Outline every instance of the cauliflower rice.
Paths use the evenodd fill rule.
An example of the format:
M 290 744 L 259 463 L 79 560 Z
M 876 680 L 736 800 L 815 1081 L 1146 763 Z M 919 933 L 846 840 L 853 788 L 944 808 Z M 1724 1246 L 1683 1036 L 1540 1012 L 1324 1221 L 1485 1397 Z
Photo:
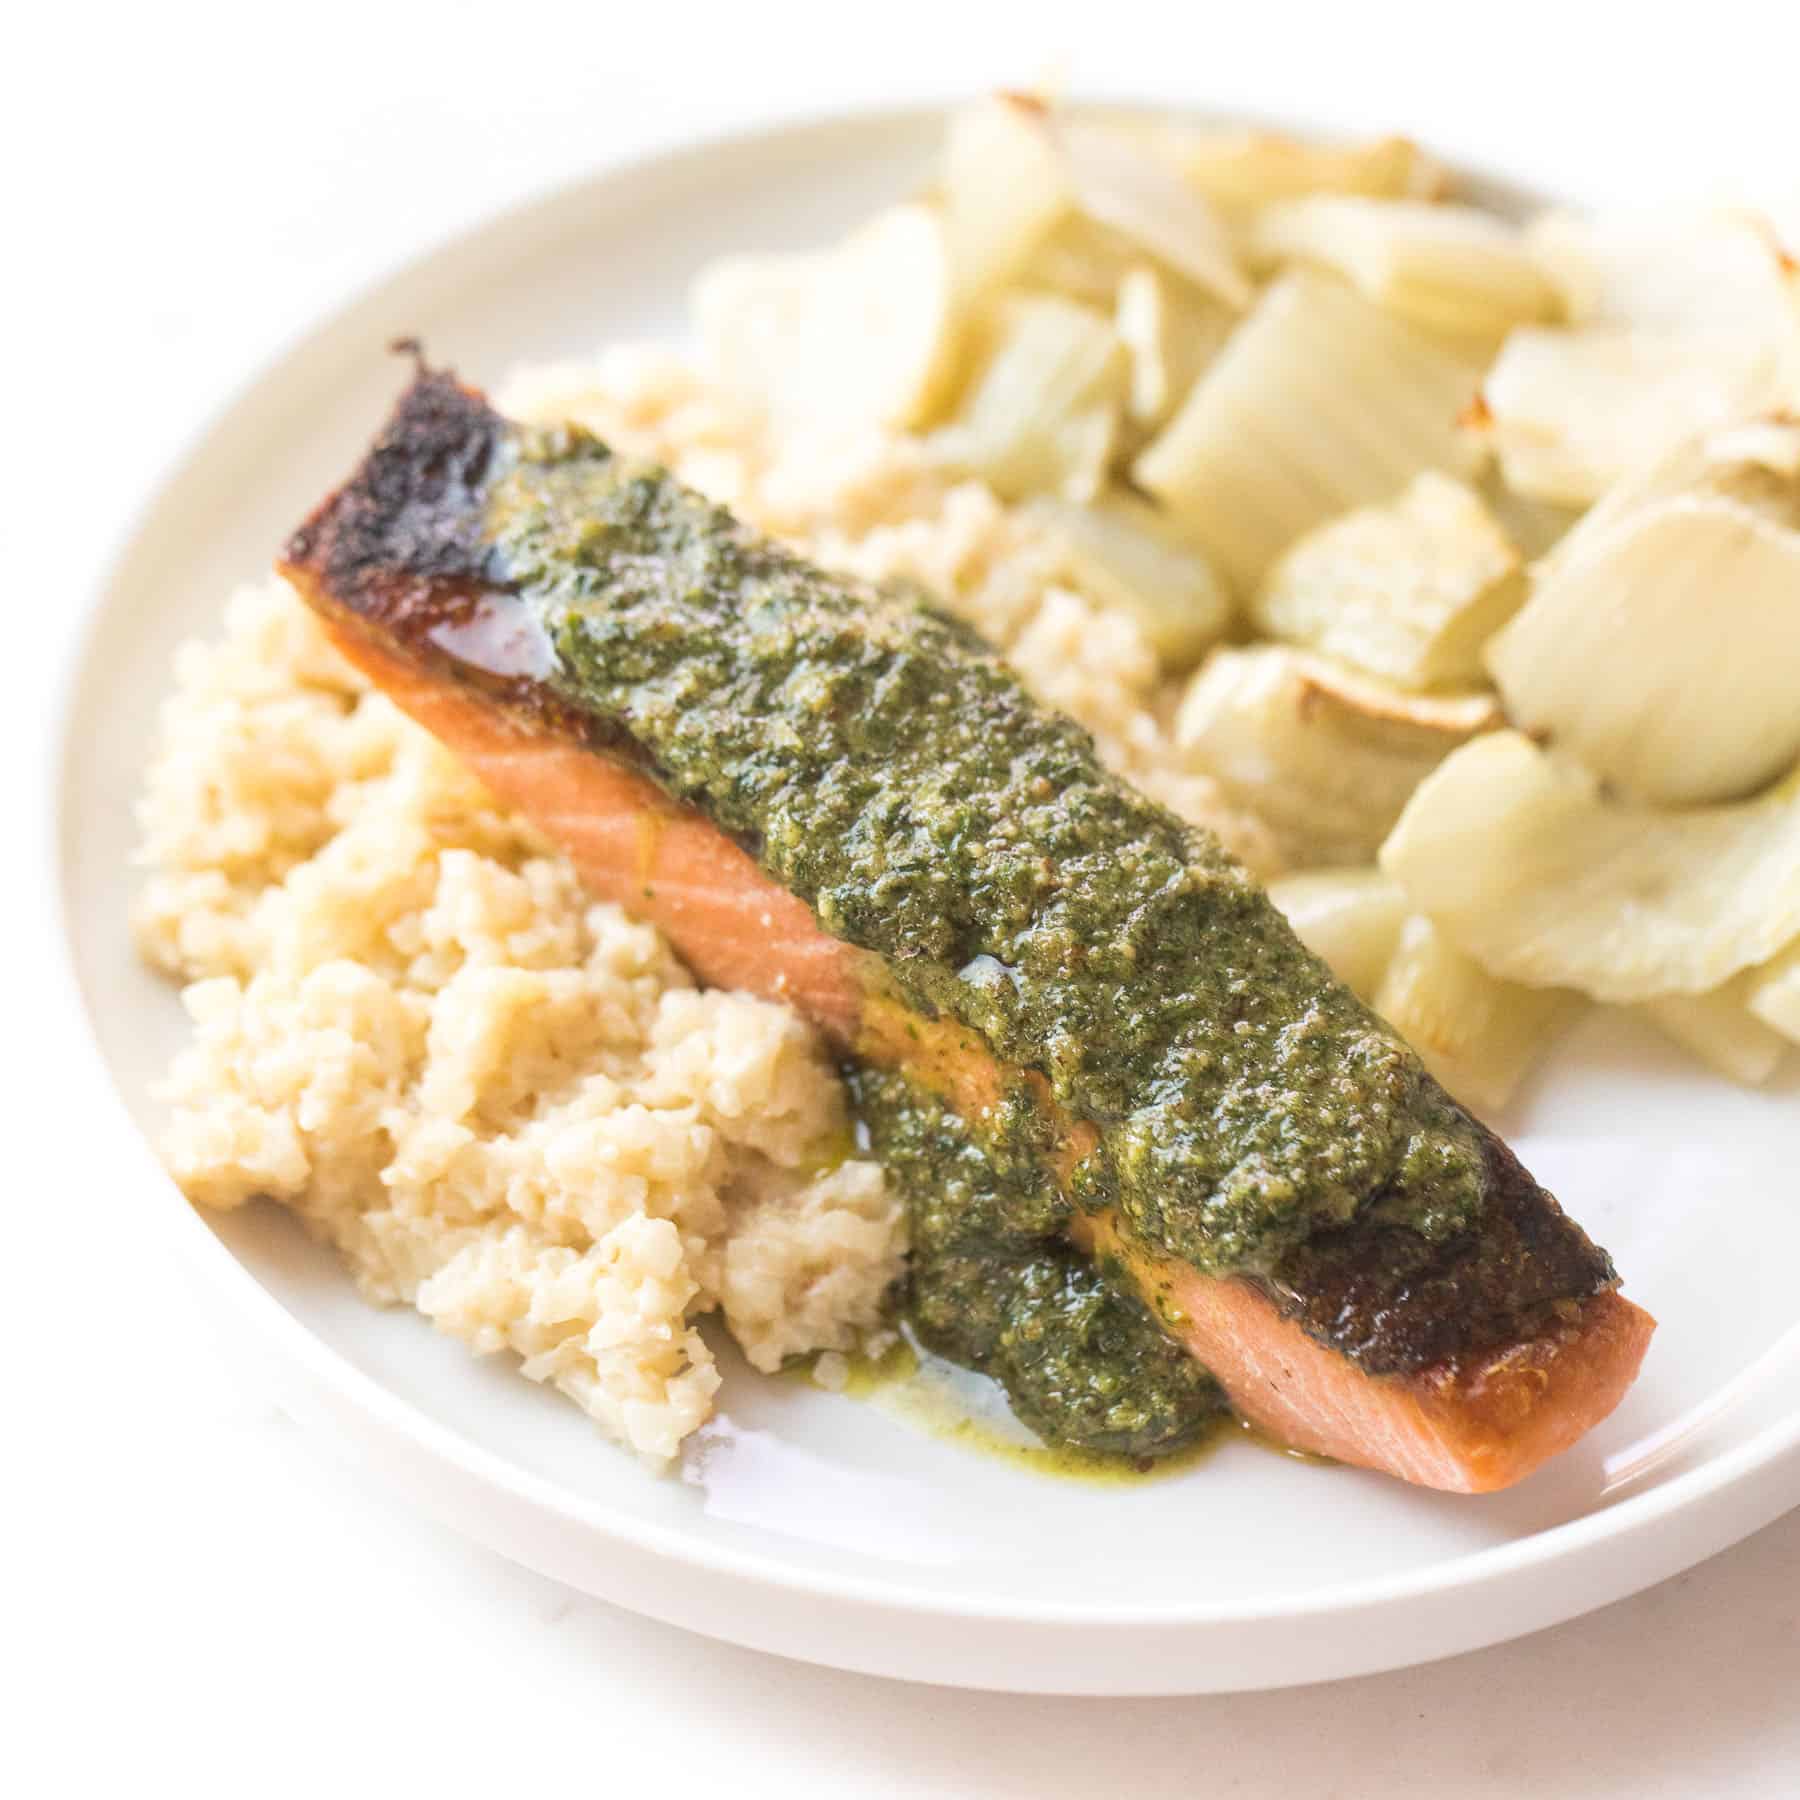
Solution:
M 134 917 L 142 953 L 180 980 L 194 1035 L 158 1091 L 172 1109 L 164 1156 L 191 1200 L 226 1210 L 262 1196 L 285 1204 L 340 1253 L 371 1300 L 407 1303 L 480 1352 L 508 1350 L 646 1460 L 664 1463 L 710 1414 L 721 1373 L 695 1321 L 715 1311 L 757 1369 L 823 1350 L 829 1367 L 886 1330 L 885 1301 L 905 1262 L 904 1210 L 878 1164 L 852 1156 L 844 1091 L 815 1033 L 785 1006 L 696 987 L 655 929 L 585 898 L 565 861 L 337 656 L 302 603 L 274 581 L 231 597 L 222 642 L 183 647 L 141 810 L 148 880 Z M 637 352 L 519 373 L 497 402 L 520 419 L 573 419 L 674 473 L 830 567 L 926 584 L 1001 646 L 1040 697 L 1083 720 L 1113 764 L 1266 873 L 1276 861 L 1264 829 L 1186 762 L 1168 734 L 1169 698 L 1142 633 L 1065 583 L 1050 539 L 978 483 L 946 481 L 907 439 L 770 443 L 753 422 L 670 356 Z

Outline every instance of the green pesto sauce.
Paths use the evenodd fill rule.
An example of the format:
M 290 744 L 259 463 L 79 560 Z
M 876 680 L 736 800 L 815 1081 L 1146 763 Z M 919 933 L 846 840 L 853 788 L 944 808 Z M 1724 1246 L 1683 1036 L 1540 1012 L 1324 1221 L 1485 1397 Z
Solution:
M 1024 1434 L 993 1416 L 949 1376 L 950 1361 L 918 1344 L 915 1337 L 902 1337 L 880 1355 L 849 1357 L 847 1377 L 839 1391 L 847 1398 L 872 1405 L 897 1420 L 966 1449 L 1040 1475 L 1111 1488 L 1132 1488 L 1189 1471 L 1227 1440 L 1244 1440 L 1268 1449 L 1279 1448 L 1228 1412 L 1217 1413 L 1189 1441 L 1151 1457 L 1094 1450 Z M 816 1385 L 816 1355 L 797 1359 L 782 1370 L 784 1376 Z
M 624 461 L 578 430 L 521 434 L 492 484 L 487 524 L 499 573 L 532 608 L 555 654 L 549 687 L 745 846 L 838 937 L 880 956 L 905 1000 L 929 1018 L 946 1013 L 984 1036 L 1001 1062 L 1042 1073 L 1063 1112 L 1100 1133 L 1065 1193 L 1048 1170 L 1058 1129 L 1022 1080 L 984 1117 L 962 1121 L 900 1076 L 853 1072 L 863 1129 L 907 1193 L 914 1233 L 907 1316 L 923 1345 L 997 1378 L 1021 1420 L 1051 1444 L 1141 1460 L 1196 1443 L 1224 1411 L 1220 1391 L 1113 1271 L 1097 1268 L 1065 1239 L 1074 1207 L 1114 1210 L 1127 1234 L 1210 1275 L 1272 1271 L 1317 1232 L 1364 1212 L 1435 1241 L 1461 1232 L 1480 1215 L 1484 1161 L 1476 1131 L 1425 1077 L 1418 1061 L 1307 953 L 1255 885 L 1216 844 L 1102 769 L 1086 731 L 1032 701 L 1011 672 L 974 634 L 917 599 L 824 575 L 654 469 Z
M 588 434 L 565 429 L 521 434 L 492 485 L 488 525 L 501 570 L 536 609 L 558 657 L 552 685 L 646 754 L 660 782 L 742 840 L 776 879 L 806 899 L 827 932 L 882 955 L 908 999 L 930 1015 L 944 1010 L 984 1035 L 1002 1060 L 1042 1070 L 1065 1111 L 1100 1127 L 1102 1148 L 1083 1163 L 1075 1197 L 1086 1207 L 1116 1207 L 1131 1233 L 1210 1274 L 1275 1269 L 1284 1254 L 1378 1195 L 1382 1218 L 1438 1241 L 1479 1217 L 1484 1157 L 1474 1128 L 1425 1077 L 1416 1057 L 1307 953 L 1254 883 L 1214 842 L 1103 769 L 1083 728 L 1033 702 L 1009 669 L 967 630 L 914 600 L 827 575 L 754 533 L 659 470 L 614 457 Z
M 907 1200 L 913 1241 L 905 1311 L 924 1347 L 996 1378 L 1020 1421 L 1052 1445 L 1135 1459 L 1163 1457 L 1191 1444 L 1222 1418 L 1225 1397 L 1210 1375 L 1166 1334 L 1136 1295 L 1112 1282 L 1063 1237 L 1069 1206 L 1042 1165 L 1000 1171 L 979 1147 L 960 1118 L 898 1074 L 861 1067 L 848 1072 L 857 1109 L 873 1150 L 899 1181 Z
M 1284 1444 L 1250 1422 L 1225 1410 L 1218 1413 L 1186 1443 L 1155 1456 L 1123 1455 L 1017 1435 L 947 1377 L 950 1360 L 926 1349 L 914 1335 L 901 1336 L 878 1355 L 850 1355 L 843 1384 L 830 1389 L 853 1401 L 871 1404 L 893 1417 L 963 1447 L 1043 1475 L 1113 1488 L 1132 1488 L 1188 1472 L 1226 1443 L 1238 1443 L 1280 1458 L 1324 1468 L 1340 1467 L 1333 1459 Z M 817 1387 L 818 1352 L 786 1362 L 781 1375 Z

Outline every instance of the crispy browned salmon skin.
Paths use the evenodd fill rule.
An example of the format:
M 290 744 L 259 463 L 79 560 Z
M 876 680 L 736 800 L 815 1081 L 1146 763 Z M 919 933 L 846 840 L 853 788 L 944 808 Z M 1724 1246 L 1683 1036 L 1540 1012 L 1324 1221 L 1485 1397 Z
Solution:
M 519 435 L 473 391 L 423 370 L 364 463 L 296 533 L 280 566 L 346 655 L 404 710 L 464 759 L 500 800 L 528 815 L 565 851 L 591 891 L 655 922 L 701 980 L 791 1002 L 853 1059 L 902 1072 L 983 1132 L 1010 1096 L 1025 1095 L 1040 1123 L 1034 1142 L 1049 1175 L 1072 1194 L 1121 1139 L 1118 1114 L 1072 1102 L 1052 1056 L 1006 1055 L 953 1009 L 917 1002 L 914 969 L 873 949 L 856 920 L 820 924 L 821 897 L 804 897 L 769 871 L 778 860 L 728 803 L 683 786 L 623 708 L 587 702 L 580 685 L 558 675 L 557 570 L 511 562 L 498 546 L 495 491 Z M 1655 1325 L 1618 1291 L 1612 1266 L 1505 1149 L 1410 1065 L 1416 1094 L 1471 1147 L 1473 1213 L 1433 1234 L 1383 1208 L 1397 1178 L 1389 1171 L 1340 1216 L 1224 1273 L 1169 1247 L 1185 1243 L 1179 1218 L 1158 1240 L 1123 1203 L 1071 1203 L 1067 1236 L 1139 1292 L 1167 1330 L 1211 1370 L 1240 1414 L 1293 1446 L 1448 1491 L 1483 1492 L 1515 1483 L 1609 1415 L 1636 1376 Z M 683 524 L 668 569 L 646 568 L 645 544 L 613 521 L 568 522 L 590 555 L 634 558 L 633 579 L 674 588 L 695 581 L 693 533 Z M 680 521 L 717 515 L 656 471 L 632 471 L 633 504 Z M 1225 872 L 1218 889 L 1288 956 L 1288 936 L 1239 872 Z M 784 554 L 732 526 L 729 542 L 778 567 Z M 831 630 L 855 634 L 856 597 L 832 598 Z M 904 641 L 904 669 L 963 651 Z M 773 727 L 754 743 L 759 776 L 788 741 Z M 1334 1008 L 1354 1007 L 1321 970 L 1308 970 Z M 831 578 L 807 571 L 808 593 L 831 592 Z

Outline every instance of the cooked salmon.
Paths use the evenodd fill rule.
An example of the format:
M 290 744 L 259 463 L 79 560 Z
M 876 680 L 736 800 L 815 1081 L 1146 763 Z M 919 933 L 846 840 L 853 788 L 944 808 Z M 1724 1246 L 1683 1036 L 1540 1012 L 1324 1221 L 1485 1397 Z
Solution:
M 350 660 L 564 850 L 591 891 L 657 923 L 700 980 L 790 1002 L 856 1062 L 895 1070 L 953 1111 L 999 1159 L 1029 1157 L 1066 1200 L 1062 1230 L 1213 1374 L 1239 1414 L 1293 1446 L 1447 1491 L 1484 1492 L 1518 1481 L 1609 1414 L 1638 1373 L 1654 1321 L 1619 1294 L 1612 1266 L 1490 1132 L 1467 1117 L 1293 941 L 1271 906 L 1219 851 L 1097 769 L 1076 727 L 1039 715 L 991 653 L 956 628 L 810 570 L 651 471 L 573 433 L 525 441 L 473 391 L 423 370 L 362 466 L 295 534 L 281 566 Z M 977 697 L 998 800 L 955 814 L 954 833 L 880 784 L 910 715 Z M 1110 901 L 1095 866 L 1123 867 L 1142 887 L 1104 945 L 1070 937 L 1076 903 Z M 856 840 L 855 882 L 796 838 L 793 820 L 829 816 Z M 748 687 L 733 635 L 750 616 L 787 659 Z M 1122 1076 L 1100 1065 L 1068 1022 L 1081 1016 L 1130 1052 Z M 856 703 L 845 711 L 816 645 L 854 666 Z M 591 513 L 569 469 L 604 473 L 606 508 Z M 848 749 L 822 763 L 807 742 L 812 720 Z M 1012 967 L 986 946 L 1024 944 L 1041 961 Z M 1203 971 L 1188 993 L 1170 993 L 1169 970 Z M 1030 1115 L 1023 1135 L 1002 1141 L 996 1121 Z M 694 741 L 726 719 L 725 750 Z M 521 458 L 535 473 L 522 511 Z

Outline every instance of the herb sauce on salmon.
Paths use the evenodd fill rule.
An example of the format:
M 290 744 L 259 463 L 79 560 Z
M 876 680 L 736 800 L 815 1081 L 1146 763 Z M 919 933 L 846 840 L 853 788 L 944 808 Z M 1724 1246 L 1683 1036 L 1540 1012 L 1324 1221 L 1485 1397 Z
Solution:
M 926 1340 L 999 1376 L 1023 1417 L 1046 1436 L 1149 1455 L 1188 1442 L 1228 1400 L 1293 1443 L 1446 1487 L 1503 1486 L 1605 1415 L 1637 1371 L 1651 1322 L 1618 1296 L 1611 1261 L 1296 938 L 1254 882 L 1218 845 L 1102 768 L 1083 729 L 1038 705 L 980 639 L 926 602 L 823 573 L 672 480 L 577 431 L 514 428 L 448 376 L 422 373 L 360 471 L 295 535 L 284 568 L 354 660 L 566 847 L 591 887 L 656 919 L 702 978 L 790 998 L 832 1037 L 850 1068 L 869 1134 L 907 1189 L 918 1236 L 910 1307 Z

